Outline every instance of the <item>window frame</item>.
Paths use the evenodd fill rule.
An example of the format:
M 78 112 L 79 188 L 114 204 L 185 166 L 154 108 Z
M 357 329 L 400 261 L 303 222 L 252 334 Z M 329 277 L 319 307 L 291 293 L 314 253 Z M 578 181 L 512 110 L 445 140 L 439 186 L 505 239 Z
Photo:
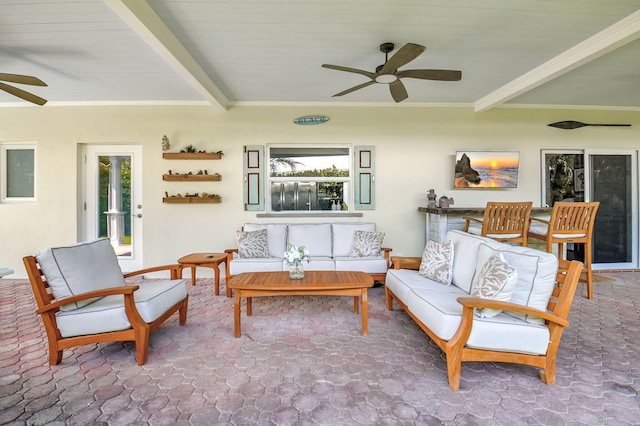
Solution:
M 265 183 L 266 207 L 265 211 L 269 214 L 278 215 L 294 214 L 343 213 L 353 213 L 354 181 L 355 168 L 354 165 L 354 150 L 353 146 L 346 144 L 332 144 L 317 146 L 312 146 L 301 144 L 267 144 L 265 152 L 265 171 L 266 181 Z M 270 168 L 271 152 L 273 148 L 278 149 L 286 148 L 301 149 L 329 149 L 336 148 L 348 150 L 349 176 L 343 177 L 324 177 L 318 176 L 290 177 L 272 177 Z M 271 191 L 272 183 L 281 183 L 286 181 L 302 182 L 342 182 L 344 186 L 343 202 L 347 203 L 347 210 L 273 210 Z
M 0 144 L 0 203 L 13 203 L 34 202 L 37 198 L 37 144 L 33 142 L 4 142 Z M 8 195 L 8 174 L 9 170 L 8 163 L 8 152 L 18 150 L 33 151 L 33 196 L 29 197 L 11 196 Z

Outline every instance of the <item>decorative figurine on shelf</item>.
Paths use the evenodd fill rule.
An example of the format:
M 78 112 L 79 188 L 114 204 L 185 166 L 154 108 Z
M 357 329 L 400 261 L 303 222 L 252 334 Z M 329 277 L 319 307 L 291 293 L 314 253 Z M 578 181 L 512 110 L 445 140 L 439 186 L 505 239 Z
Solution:
M 437 206 L 437 196 L 434 189 L 430 189 L 427 194 L 427 207 L 430 208 L 436 208 Z
M 454 204 L 454 199 L 452 198 L 447 198 L 449 197 L 442 195 L 439 199 L 439 207 L 442 208 L 447 208 Z
M 162 150 L 165 151 L 169 150 L 170 146 L 170 142 L 168 137 L 165 135 L 163 135 L 162 142 Z

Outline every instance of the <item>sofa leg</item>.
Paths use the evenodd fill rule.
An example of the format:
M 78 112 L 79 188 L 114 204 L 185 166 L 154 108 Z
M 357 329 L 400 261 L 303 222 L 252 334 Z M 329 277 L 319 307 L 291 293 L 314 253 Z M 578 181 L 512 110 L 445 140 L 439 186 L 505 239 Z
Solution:
M 149 327 L 140 327 L 136 328 L 135 337 L 136 352 L 137 364 L 141 366 L 145 364 L 147 360 L 148 352 L 150 330 Z
M 392 311 L 393 309 L 393 300 L 391 296 L 387 287 L 385 285 L 385 292 L 386 306 L 388 311 Z
M 454 350 L 446 353 L 447 363 L 448 377 L 450 388 L 455 391 L 459 390 L 461 371 L 462 360 L 461 359 L 461 354 Z
M 188 301 L 188 295 L 184 300 L 182 305 L 180 309 L 179 310 L 179 323 L 181 326 L 186 324 L 187 319 Z

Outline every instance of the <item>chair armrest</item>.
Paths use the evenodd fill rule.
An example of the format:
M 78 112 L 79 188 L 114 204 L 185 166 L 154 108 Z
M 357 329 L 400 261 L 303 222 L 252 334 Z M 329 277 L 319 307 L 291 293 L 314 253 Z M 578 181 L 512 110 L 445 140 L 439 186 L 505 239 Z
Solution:
M 171 279 L 178 279 L 178 271 L 182 269 L 182 266 L 178 264 L 171 264 L 169 265 L 164 265 L 152 267 L 130 272 L 123 274 L 123 278 L 127 278 L 139 275 L 146 274 L 154 272 L 166 270 L 171 272 Z
M 504 302 L 474 297 L 460 297 L 456 300 L 463 305 L 463 316 L 467 310 L 472 315 L 473 313 L 473 308 L 486 308 L 495 309 L 539 317 L 563 327 L 568 327 L 570 323 L 566 320 L 552 313 L 509 302 Z
M 422 259 L 421 257 L 397 257 L 395 256 L 391 258 L 393 269 L 405 269 L 418 270 Z
M 127 295 L 131 296 L 139 288 L 136 284 L 131 286 L 121 286 L 98 290 L 93 291 L 57 300 L 43 307 L 36 310 L 36 314 L 42 314 L 52 310 L 57 310 L 61 306 L 83 300 L 121 294 L 127 296 Z
M 464 221 L 465 219 L 465 224 L 463 230 L 464 232 L 468 232 L 470 223 L 473 222 L 478 223 L 476 224 L 482 225 L 483 223 L 483 221 L 476 218 L 470 217 L 463 217 Z
M 534 221 L 543 223 L 549 225 L 550 221 L 548 220 L 533 217 L 529 217 L 530 221 Z
M 392 250 L 392 248 L 384 247 L 382 247 L 381 250 L 383 251 L 383 255 L 384 257 L 387 261 L 387 268 L 389 267 L 391 263 L 390 258 L 390 253 Z

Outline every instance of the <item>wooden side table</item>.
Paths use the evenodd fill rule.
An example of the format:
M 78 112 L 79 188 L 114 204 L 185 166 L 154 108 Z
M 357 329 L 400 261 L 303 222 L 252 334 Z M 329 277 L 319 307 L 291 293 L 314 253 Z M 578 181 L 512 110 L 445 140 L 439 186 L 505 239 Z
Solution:
M 196 267 L 209 267 L 213 268 L 215 274 L 214 283 L 214 291 L 215 295 L 219 295 L 219 284 L 220 276 L 219 265 L 226 262 L 227 257 L 227 253 L 193 253 L 182 257 L 177 261 L 180 265 L 180 276 L 182 276 L 182 269 L 186 267 L 191 267 L 192 285 L 195 285 L 196 281 Z M 226 287 L 226 296 L 231 298 L 231 291 L 228 285 Z

